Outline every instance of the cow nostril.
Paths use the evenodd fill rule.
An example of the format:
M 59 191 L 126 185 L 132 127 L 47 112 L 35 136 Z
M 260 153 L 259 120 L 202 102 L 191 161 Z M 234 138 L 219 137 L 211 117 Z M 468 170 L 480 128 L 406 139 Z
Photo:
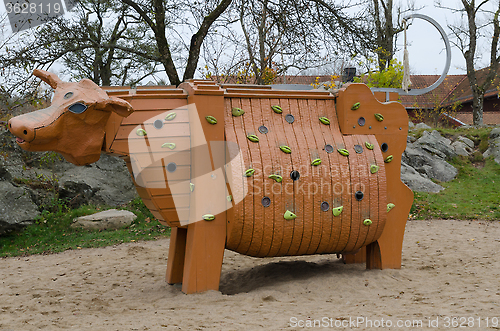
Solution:
M 27 130 L 24 130 L 23 132 L 26 136 L 28 134 Z

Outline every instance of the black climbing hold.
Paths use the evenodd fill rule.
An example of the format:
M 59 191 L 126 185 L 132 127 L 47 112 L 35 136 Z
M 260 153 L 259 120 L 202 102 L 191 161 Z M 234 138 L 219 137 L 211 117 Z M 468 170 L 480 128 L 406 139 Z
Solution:
M 292 114 L 288 114 L 285 116 L 285 120 L 289 123 L 290 123 L 290 124 L 294 122 L 294 116 Z
M 292 172 L 291 170 L 290 177 L 293 181 L 299 180 L 298 179 L 300 178 L 300 174 L 297 170 L 293 170 Z
M 324 211 L 328 211 L 329 209 L 329 203 L 325 201 L 321 203 L 321 210 Z
M 162 120 L 158 119 L 154 121 L 153 125 L 156 129 L 160 129 L 162 128 L 164 124 Z
M 358 125 L 363 126 L 365 125 L 366 121 L 364 117 L 360 117 L 358 120 Z
M 263 197 L 261 201 L 262 205 L 265 207 L 269 207 L 271 203 L 271 199 L 268 197 Z
M 268 128 L 265 126 L 263 125 L 259 127 L 258 130 L 259 132 L 263 134 L 267 134 L 268 132 Z
M 333 146 L 329 144 L 326 144 L 324 148 L 324 150 L 328 153 L 332 153 L 334 150 Z
M 172 162 L 168 164 L 167 165 L 167 171 L 172 172 L 176 171 L 177 166 L 176 163 Z
M 355 145 L 354 148 L 355 152 L 359 154 L 363 153 L 363 147 L 360 145 Z
M 382 143 L 381 148 L 382 152 L 384 152 L 384 153 L 388 151 L 388 147 L 389 148 L 387 143 L 383 142 L 385 143 Z
M 363 192 L 359 191 L 358 190 L 355 194 L 355 196 L 356 200 L 360 201 L 362 200 L 364 196 Z

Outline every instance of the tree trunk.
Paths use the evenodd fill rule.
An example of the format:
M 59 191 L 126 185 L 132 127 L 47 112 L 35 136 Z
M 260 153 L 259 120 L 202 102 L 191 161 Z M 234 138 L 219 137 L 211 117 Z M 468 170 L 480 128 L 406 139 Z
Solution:
M 476 126 L 482 126 L 483 124 L 483 114 L 484 96 L 484 92 L 478 89 L 476 89 L 473 93 L 473 102 L 472 106 L 473 110 L 473 124 Z

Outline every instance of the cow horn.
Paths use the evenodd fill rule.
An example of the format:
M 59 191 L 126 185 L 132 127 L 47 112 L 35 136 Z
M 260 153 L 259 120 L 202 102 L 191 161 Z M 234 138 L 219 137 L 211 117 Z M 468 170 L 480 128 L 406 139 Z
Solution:
M 57 89 L 58 84 L 62 83 L 62 82 L 56 74 L 42 70 L 38 69 L 33 70 L 33 75 L 38 77 L 45 82 L 50 85 L 53 89 Z

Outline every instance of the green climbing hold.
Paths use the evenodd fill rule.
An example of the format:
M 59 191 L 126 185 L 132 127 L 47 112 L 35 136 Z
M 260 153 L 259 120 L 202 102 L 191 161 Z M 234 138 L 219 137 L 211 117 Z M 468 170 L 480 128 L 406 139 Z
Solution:
M 165 117 L 166 122 L 167 121 L 171 121 L 175 118 L 177 114 L 174 112 L 170 113 Z
M 287 210 L 284 215 L 284 219 L 287 220 L 292 220 L 296 218 L 298 216 L 296 215 L 292 212 L 288 210 Z
M 202 216 L 203 220 L 208 221 L 213 221 L 215 218 L 215 216 L 211 214 L 206 214 Z
M 334 216 L 338 216 L 342 213 L 343 209 L 343 206 L 338 207 L 334 208 L 332 210 Z
M 376 120 L 380 122 L 384 120 L 384 116 L 383 115 L 379 113 L 375 113 L 374 115 L 376 119 Z
M 274 180 L 279 183 L 282 182 L 282 176 L 274 174 L 272 174 L 267 177 L 270 178 Z
M 283 111 L 281 107 L 277 105 L 275 105 L 271 107 L 274 112 L 278 114 L 281 114 Z
M 320 117 L 319 119 L 321 123 L 322 123 L 326 125 L 330 125 L 330 120 L 328 118 L 324 117 Z
M 370 172 L 373 174 L 377 173 L 379 169 L 379 166 L 377 165 L 371 165 L 370 168 Z
M 213 125 L 217 124 L 217 119 L 215 117 L 211 116 L 207 116 L 205 117 L 207 121 L 207 122 Z
M 341 155 L 345 156 L 349 156 L 349 151 L 346 149 L 338 149 L 338 151 Z
M 245 176 L 247 177 L 251 177 L 255 172 L 255 170 L 253 169 L 249 169 L 245 171 Z
M 287 154 L 290 154 L 291 152 L 291 151 L 290 147 L 289 147 L 285 145 L 282 145 L 278 148 L 280 148 L 280 150 Z
M 360 105 L 360 102 L 357 102 L 353 104 L 351 108 L 351 110 L 355 110 L 359 109 Z
M 373 222 L 369 219 L 365 219 L 363 222 L 364 225 L 367 226 L 371 225 Z
M 232 195 L 228 195 L 226 198 L 228 202 L 231 202 L 232 200 Z
M 374 145 L 368 142 L 365 142 L 365 145 L 367 149 L 372 150 L 374 149 Z
M 138 129 L 136 132 L 137 135 L 140 136 L 146 136 L 147 134 L 145 130 L 143 129 Z
M 195 187 L 194 183 L 190 183 L 190 191 L 193 192 L 194 191 L 194 187 Z
M 259 142 L 259 138 L 255 135 L 253 134 L 251 134 L 247 136 L 248 139 L 253 142 Z
M 317 158 L 318 159 L 313 160 L 311 164 L 313 166 L 317 166 L 321 164 L 321 159 Z
M 170 148 L 168 149 L 172 150 L 176 148 L 176 144 L 174 143 L 165 143 L 161 145 L 161 148 Z
M 390 202 L 387 206 L 387 212 L 391 211 L 395 206 L 395 204 L 391 203 Z
M 390 163 L 393 159 L 393 155 L 389 155 L 384 161 L 386 163 Z
M 234 117 L 238 117 L 244 114 L 246 112 L 240 108 L 236 107 L 233 107 L 232 110 L 232 114 Z

